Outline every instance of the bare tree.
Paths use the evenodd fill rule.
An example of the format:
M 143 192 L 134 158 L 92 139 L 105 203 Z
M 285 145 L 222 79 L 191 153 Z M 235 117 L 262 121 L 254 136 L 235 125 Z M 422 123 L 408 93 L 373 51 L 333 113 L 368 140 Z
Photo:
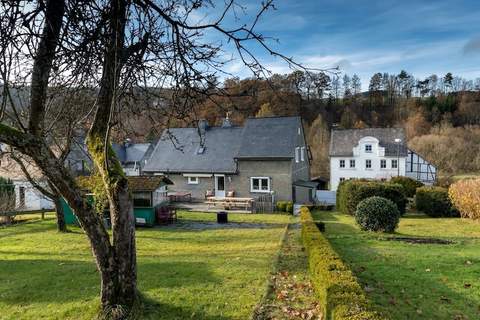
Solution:
M 194 106 L 199 99 L 205 99 L 216 84 L 211 80 L 225 73 L 224 67 L 230 60 L 221 48 L 231 48 L 237 57 L 258 77 L 267 77 L 268 72 L 253 52 L 250 43 L 272 55 L 280 57 L 292 67 L 302 67 L 289 58 L 271 49 L 267 38 L 256 32 L 255 28 L 262 15 L 274 7 L 271 0 L 262 2 L 249 24 L 229 28 L 224 20 L 247 10 L 233 0 L 227 1 L 218 9 L 211 1 L 193 0 L 178 1 L 130 0 L 39 0 L 35 1 L 5 1 L 0 4 L 0 75 L 3 81 L 1 106 L 0 141 L 9 145 L 17 152 L 30 158 L 46 177 L 54 190 L 62 196 L 75 213 L 90 242 L 101 279 L 101 301 L 103 314 L 110 318 L 121 319 L 127 317 L 137 299 L 137 281 L 134 219 L 127 180 L 110 143 L 111 131 L 122 123 L 125 109 L 137 107 L 141 99 L 149 109 L 157 108 L 166 119 L 187 117 L 195 112 Z M 71 135 L 59 138 L 53 132 L 53 128 L 62 122 L 66 113 L 72 112 L 66 96 L 73 91 L 94 97 L 94 102 L 85 99 L 89 129 L 86 142 L 96 170 L 101 176 L 105 193 L 109 203 L 112 225 L 112 240 L 107 232 L 100 217 L 88 201 L 71 172 L 63 164 Z M 194 17 L 209 10 L 219 14 L 215 17 L 207 17 L 199 22 Z M 65 99 L 62 108 L 52 108 L 50 103 L 56 99 Z M 150 103 L 163 99 L 167 91 L 168 105 Z M 19 91 L 28 90 L 27 100 L 15 93 Z M 206 33 L 216 36 L 218 41 L 207 40 Z M 72 128 L 79 126 L 80 120 L 71 124 Z

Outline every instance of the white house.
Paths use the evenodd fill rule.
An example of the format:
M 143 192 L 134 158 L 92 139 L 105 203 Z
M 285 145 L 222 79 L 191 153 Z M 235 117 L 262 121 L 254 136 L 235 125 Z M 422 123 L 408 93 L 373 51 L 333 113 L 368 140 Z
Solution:
M 330 189 L 335 191 L 341 181 L 356 178 L 360 178 L 380 180 L 387 180 L 395 176 L 408 176 L 426 183 L 434 183 L 436 176 L 436 171 L 435 167 L 412 151 L 407 149 L 405 131 L 401 128 L 368 128 L 362 129 L 332 130 L 331 134 L 330 149 Z

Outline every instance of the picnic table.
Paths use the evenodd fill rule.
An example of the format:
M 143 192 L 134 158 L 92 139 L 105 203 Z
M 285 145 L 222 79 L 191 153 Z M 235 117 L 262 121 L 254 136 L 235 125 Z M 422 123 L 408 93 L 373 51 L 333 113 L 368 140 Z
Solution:
M 217 206 L 218 205 L 222 206 L 226 209 L 233 208 L 231 207 L 236 207 L 245 208 L 245 210 L 251 210 L 254 199 L 253 198 L 237 197 L 207 197 L 207 199 L 206 203 L 209 205 Z
M 191 193 L 189 192 L 183 192 L 178 191 L 174 192 L 169 192 L 167 193 L 167 197 L 168 197 L 170 202 L 182 202 L 186 201 L 187 202 L 191 202 L 192 200 Z

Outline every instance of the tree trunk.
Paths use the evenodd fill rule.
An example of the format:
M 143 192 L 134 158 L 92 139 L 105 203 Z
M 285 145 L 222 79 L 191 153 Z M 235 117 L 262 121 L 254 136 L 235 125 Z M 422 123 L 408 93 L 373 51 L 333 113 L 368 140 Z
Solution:
M 60 232 L 68 232 L 68 230 L 65 221 L 64 212 L 61 200 L 61 196 L 59 195 L 58 194 L 54 200 L 57 222 L 57 230 Z

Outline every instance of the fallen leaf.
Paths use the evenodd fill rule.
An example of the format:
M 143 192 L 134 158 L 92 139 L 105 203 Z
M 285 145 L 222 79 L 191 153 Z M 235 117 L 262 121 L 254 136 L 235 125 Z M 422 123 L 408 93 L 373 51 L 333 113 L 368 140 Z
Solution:
M 464 286 L 464 288 L 468 288 L 466 289 L 471 288 L 472 285 L 469 283 L 465 283 Z

